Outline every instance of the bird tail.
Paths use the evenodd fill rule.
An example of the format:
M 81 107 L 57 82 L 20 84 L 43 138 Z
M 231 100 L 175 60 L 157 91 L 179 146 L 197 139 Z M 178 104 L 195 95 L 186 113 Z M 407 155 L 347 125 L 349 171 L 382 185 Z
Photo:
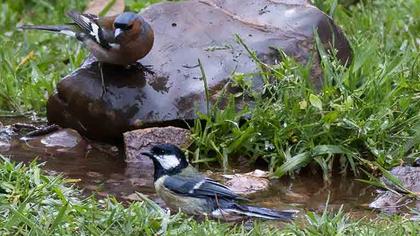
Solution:
M 55 32 L 63 34 L 70 36 L 75 37 L 76 35 L 75 25 L 69 24 L 67 25 L 24 25 L 18 26 L 18 29 L 27 30 L 40 30 L 52 32 Z
M 259 207 L 251 206 L 247 206 L 235 204 L 233 206 L 226 210 L 224 211 L 232 212 L 252 217 L 265 218 L 263 219 L 278 220 L 289 221 L 294 219 L 297 212 L 296 210 L 279 211 L 272 209 Z

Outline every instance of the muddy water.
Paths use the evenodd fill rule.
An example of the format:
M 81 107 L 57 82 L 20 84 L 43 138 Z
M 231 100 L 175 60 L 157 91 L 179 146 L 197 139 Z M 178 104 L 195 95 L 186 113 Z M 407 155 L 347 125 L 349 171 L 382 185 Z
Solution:
M 40 149 L 28 148 L 28 143 L 14 139 L 11 148 L 1 154 L 9 156 L 13 160 L 20 162 L 29 162 L 36 158 L 40 162 L 45 162 L 44 169 L 53 174 L 62 174 L 68 178 L 75 179 L 77 185 L 85 190 L 87 194 L 93 193 L 99 196 L 113 195 L 122 200 L 136 200 L 135 192 L 142 192 L 161 204 L 163 204 L 155 194 L 152 182 L 152 165 L 148 159 L 140 159 L 140 163 L 125 163 L 122 149 L 90 142 L 85 149 L 67 153 L 57 153 Z M 325 207 L 329 197 L 329 207 L 337 209 L 342 205 L 346 211 L 352 212 L 355 217 L 370 216 L 374 214 L 367 207 L 368 203 L 374 199 L 373 188 L 347 177 L 335 176 L 330 184 L 323 183 L 321 176 L 307 175 L 301 175 L 295 179 L 284 178 L 271 181 L 269 189 L 249 196 L 253 204 L 280 209 L 290 209 L 322 211 Z M 235 173 L 241 173 L 237 169 Z

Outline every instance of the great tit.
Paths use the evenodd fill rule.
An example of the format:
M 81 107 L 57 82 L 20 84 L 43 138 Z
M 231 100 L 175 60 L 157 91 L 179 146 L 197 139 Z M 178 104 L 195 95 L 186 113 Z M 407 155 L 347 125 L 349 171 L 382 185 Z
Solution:
M 180 210 L 188 214 L 206 216 L 227 220 L 240 219 L 248 216 L 276 220 L 292 220 L 296 211 L 279 211 L 271 209 L 252 206 L 241 205 L 236 202 L 239 200 L 246 200 L 233 192 L 227 187 L 201 174 L 193 167 L 188 162 L 183 152 L 177 146 L 170 144 L 160 144 L 151 148 L 150 152 L 143 152 L 142 154 L 151 158 L 154 164 L 154 184 L 157 194 L 166 204 L 169 208 L 175 211 Z

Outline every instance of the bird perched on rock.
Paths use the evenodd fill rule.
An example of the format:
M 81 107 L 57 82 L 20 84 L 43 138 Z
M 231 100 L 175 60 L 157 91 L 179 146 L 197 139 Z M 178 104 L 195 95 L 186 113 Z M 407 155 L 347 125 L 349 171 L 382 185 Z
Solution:
M 151 27 L 140 15 L 133 12 L 125 12 L 115 16 L 100 17 L 90 14 L 82 14 L 75 11 L 71 11 L 66 14 L 74 22 L 69 24 L 59 25 L 23 25 L 17 28 L 24 29 L 42 30 L 60 33 L 74 37 L 81 41 L 96 58 L 100 62 L 99 65 L 101 67 L 101 63 L 106 63 L 126 66 L 136 64 L 138 60 L 146 56 L 152 48 L 154 40 L 154 33 Z M 102 82 L 102 86 L 104 87 L 102 68 L 100 69 Z
M 201 174 L 193 167 L 188 162 L 182 151 L 174 145 L 170 144 L 162 144 L 154 146 L 149 152 L 143 152 L 142 154 L 151 158 L 154 164 L 154 184 L 157 193 L 172 210 L 180 210 L 188 214 L 197 215 L 206 215 L 211 217 L 229 220 L 240 219 L 247 216 L 276 220 L 292 220 L 296 211 L 279 211 L 271 209 L 252 206 L 240 205 L 236 201 L 246 200 L 233 192 L 227 187 Z

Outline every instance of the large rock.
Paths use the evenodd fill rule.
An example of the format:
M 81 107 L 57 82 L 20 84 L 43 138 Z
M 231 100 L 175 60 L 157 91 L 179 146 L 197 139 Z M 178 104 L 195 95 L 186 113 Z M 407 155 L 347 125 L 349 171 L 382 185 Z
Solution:
M 149 162 L 152 167 L 152 163 L 150 159 L 146 157 L 141 158 L 141 152 L 148 151 L 155 145 L 165 143 L 170 143 L 178 146 L 182 148 L 186 148 L 192 143 L 191 133 L 189 130 L 181 128 L 169 126 L 170 127 L 165 127 L 157 128 L 159 127 L 142 129 L 127 132 L 123 134 L 124 138 L 125 150 L 126 162 L 140 162 L 144 161 Z
M 143 17 L 152 25 L 155 33 L 155 44 L 150 54 L 140 61 L 145 65 L 151 65 L 154 75 L 149 74 L 135 68 L 127 69 L 111 66 L 104 66 L 104 71 L 107 93 L 102 97 L 101 81 L 97 64 L 93 59 L 87 60 L 82 67 L 63 79 L 57 86 L 57 93 L 49 99 L 47 113 L 49 121 L 64 127 L 71 127 L 90 137 L 105 140 L 121 139 L 124 131 L 153 126 L 185 126 L 185 122 L 197 118 L 196 111 L 207 113 L 207 103 L 204 86 L 198 60 L 201 60 L 207 79 L 211 104 L 221 95 L 220 90 L 225 87 L 233 72 L 248 73 L 259 71 L 243 46 L 237 42 L 234 34 L 238 34 L 249 48 L 256 51 L 259 58 L 266 63 L 273 64 L 280 60 L 277 48 L 282 49 L 287 54 L 304 63 L 314 54 L 314 28 L 318 31 L 321 40 L 326 46 L 334 44 L 339 59 L 344 63 L 351 60 L 351 50 L 348 42 L 342 32 L 329 17 L 305 0 L 192 0 L 179 2 L 167 2 L 153 5 L 142 12 Z M 315 55 L 312 73 L 312 79 L 315 86 L 321 87 L 321 78 L 318 57 Z M 262 81 L 256 73 L 251 79 L 255 90 L 261 89 Z M 239 99 L 238 108 L 250 101 L 246 99 Z M 237 88 L 227 88 L 228 92 L 237 91 Z

